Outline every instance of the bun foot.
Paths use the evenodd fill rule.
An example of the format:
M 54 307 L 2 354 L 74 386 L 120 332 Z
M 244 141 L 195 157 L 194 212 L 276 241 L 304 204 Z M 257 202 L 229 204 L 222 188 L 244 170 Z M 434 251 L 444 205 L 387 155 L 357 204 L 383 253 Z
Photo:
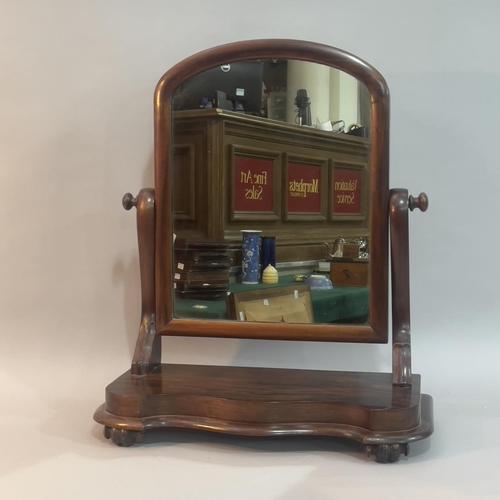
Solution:
M 122 429 L 113 428 L 105 425 L 104 430 L 104 438 L 109 439 L 115 444 L 119 446 L 129 447 L 136 443 L 138 443 L 142 441 L 143 434 L 141 432 Z
M 403 443 L 401 444 L 394 444 L 390 445 L 386 444 L 376 445 L 370 445 L 366 446 L 366 450 L 367 456 L 371 456 L 373 454 L 375 458 L 378 463 L 394 463 L 398 461 L 401 454 L 408 456 L 409 452 L 409 443 Z

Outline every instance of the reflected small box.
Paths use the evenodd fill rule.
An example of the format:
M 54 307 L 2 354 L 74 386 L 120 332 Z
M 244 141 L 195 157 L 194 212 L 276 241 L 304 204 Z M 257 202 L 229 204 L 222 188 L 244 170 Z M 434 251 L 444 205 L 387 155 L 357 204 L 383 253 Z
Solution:
M 353 260 L 342 258 L 337 259 L 333 259 L 330 263 L 330 279 L 334 285 L 347 286 L 368 286 L 368 280 L 369 260 Z

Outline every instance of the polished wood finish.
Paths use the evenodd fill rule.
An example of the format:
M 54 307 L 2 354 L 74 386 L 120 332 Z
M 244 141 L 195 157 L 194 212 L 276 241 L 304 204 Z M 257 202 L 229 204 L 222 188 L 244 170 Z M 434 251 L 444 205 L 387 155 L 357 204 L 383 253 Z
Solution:
M 162 364 L 146 377 L 138 377 L 126 372 L 106 388 L 106 403 L 97 410 L 94 417 L 100 423 L 108 427 L 125 429 L 140 433 L 157 428 L 180 427 L 254 436 L 293 435 L 314 435 L 347 437 L 369 445 L 408 443 L 432 434 L 432 398 L 420 394 L 420 377 L 414 374 L 412 386 L 405 387 L 393 386 L 390 374 L 215 366 L 172 365 Z M 128 445 L 136 437 L 125 434 L 123 438 L 116 436 L 118 444 Z
M 154 255 L 155 247 L 154 243 L 155 231 L 155 213 L 154 190 L 146 188 L 141 190 L 136 199 L 129 192 L 124 195 L 122 202 L 124 209 L 129 210 L 133 207 L 137 207 L 137 224 L 141 282 L 142 309 L 141 314 L 140 328 L 132 363 L 132 373 L 136 375 L 143 375 L 148 373 L 158 366 L 161 360 L 161 338 L 156 334 L 155 307 L 155 290 Z
M 421 193 L 418 198 L 409 197 L 407 189 L 391 189 L 390 194 L 390 221 L 391 249 L 392 306 L 393 332 L 393 383 L 397 385 L 411 385 L 412 381 L 411 362 L 410 294 L 409 275 L 409 234 L 408 211 L 418 207 L 425 212 L 428 206 L 428 199 L 426 193 Z
M 104 425 L 104 438 L 112 440 L 117 446 L 130 446 L 135 443 L 142 442 L 145 431 L 149 431 L 168 428 L 183 428 L 222 433 L 237 434 L 251 436 L 306 436 L 315 435 L 353 439 L 365 445 L 367 457 L 373 455 L 378 463 L 393 463 L 398 461 L 401 454 L 408 456 L 411 443 L 429 437 L 433 431 L 433 402 L 430 396 L 423 394 L 421 398 L 421 416 L 420 423 L 416 428 L 400 431 L 369 431 L 355 426 L 331 423 L 297 424 L 282 424 L 278 426 L 271 426 L 267 424 L 256 424 L 251 426 L 243 426 L 236 423 L 214 419 L 209 417 L 197 418 L 172 415 L 160 415 L 149 417 L 124 417 L 111 414 L 106 411 L 104 403 L 97 409 L 94 415 L 95 420 Z
M 157 330 L 160 335 L 205 336 L 231 338 L 254 338 L 282 340 L 302 340 L 386 343 L 388 339 L 388 193 L 389 99 L 389 93 L 385 80 L 375 68 L 353 55 L 336 48 L 310 42 L 271 39 L 233 43 L 198 53 L 177 64 L 162 77 L 155 90 L 155 182 L 157 210 L 155 266 Z M 172 136 L 173 116 L 171 102 L 174 91 L 185 79 L 218 65 L 239 61 L 276 58 L 281 59 L 298 59 L 330 66 L 344 71 L 359 80 L 369 90 L 371 103 L 371 141 L 369 175 L 369 197 L 370 265 L 369 283 L 370 289 L 369 321 L 367 325 L 353 327 L 352 325 L 312 325 L 306 330 L 300 325 L 267 325 L 263 328 L 256 325 L 242 324 L 235 328 L 232 322 L 213 320 L 207 322 L 173 318 L 172 240 L 173 224 L 172 187 Z M 225 179 L 215 176 L 207 178 L 206 188 L 209 192 L 221 186 Z M 215 206 L 214 221 L 222 218 L 222 203 Z M 211 151 L 218 151 L 221 145 L 213 138 L 208 140 Z
M 118 445 L 129 446 L 139 441 L 145 431 L 162 428 L 181 427 L 248 435 L 315 435 L 344 437 L 361 441 L 378 462 L 396 462 L 401 454 L 408 455 L 408 443 L 428 437 L 433 431 L 432 398 L 420 393 L 420 377 L 411 373 L 409 286 L 408 210 L 427 210 L 428 200 L 423 192 L 418 198 L 409 197 L 406 190 L 388 190 L 388 126 L 389 114 L 388 91 L 383 78 L 370 66 L 350 54 L 321 45 L 295 41 L 267 40 L 231 44 L 196 55 L 175 67 L 164 76 L 158 85 L 155 96 L 155 173 L 156 193 L 151 189 L 142 190 L 136 198 L 127 193 L 122 202 L 127 210 L 136 205 L 141 274 L 142 308 L 140 329 L 131 369 L 106 388 L 106 404 L 98 408 L 94 416 L 96 421 L 104 425 L 104 435 Z M 296 58 L 333 66 L 348 72 L 360 80 L 370 91 L 372 106 L 372 141 L 370 165 L 370 262 L 369 266 L 370 314 L 368 325 L 286 325 L 262 323 L 182 320 L 172 319 L 173 285 L 172 218 L 171 118 L 170 99 L 175 88 L 183 79 L 217 64 L 256 58 Z M 187 335 L 196 336 L 356 342 L 387 342 L 388 222 L 390 213 L 393 322 L 393 373 L 366 373 L 160 364 L 160 335 Z M 181 209 L 183 220 L 193 219 L 193 205 L 187 202 Z M 218 177 L 207 179 L 208 188 L 224 181 Z
M 408 204 L 410 211 L 412 211 L 416 208 L 420 209 L 422 212 L 426 212 L 428 208 L 429 201 L 427 195 L 424 193 L 420 193 L 420 195 L 416 198 L 411 195 L 410 194 Z
M 206 417 L 245 425 L 262 424 L 333 422 L 352 425 L 374 431 L 388 430 L 395 431 L 418 427 L 420 417 L 420 376 L 413 376 L 413 385 L 409 388 L 393 386 L 390 374 L 236 367 L 162 364 L 147 377 L 136 378 L 128 371 L 106 388 L 106 408 L 109 413 L 129 417 L 147 417 L 170 414 L 179 416 Z
M 397 462 L 401 453 L 408 456 L 410 443 L 430 436 L 433 431 L 432 397 L 420 393 L 420 377 L 414 375 L 412 387 L 393 386 L 390 374 L 299 370 L 214 366 L 160 365 L 147 377 L 136 377 L 129 370 L 106 388 L 106 402 L 95 411 L 94 419 L 104 425 L 104 436 L 120 446 L 128 446 L 141 442 L 145 431 L 169 428 L 183 428 L 249 436 L 329 436 L 353 439 L 366 445 L 367 456 L 374 455 L 378 462 Z

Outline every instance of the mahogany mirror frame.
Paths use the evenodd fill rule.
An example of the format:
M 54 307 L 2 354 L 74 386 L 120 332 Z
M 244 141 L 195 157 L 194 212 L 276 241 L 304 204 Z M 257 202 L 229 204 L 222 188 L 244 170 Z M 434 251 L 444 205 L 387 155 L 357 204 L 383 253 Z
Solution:
M 389 93 L 387 85 L 381 74 L 369 64 L 350 53 L 322 44 L 293 40 L 270 39 L 245 41 L 224 45 L 200 52 L 174 65 L 160 80 L 155 90 L 154 105 L 155 225 L 154 285 L 155 297 L 151 300 L 156 303 L 156 334 L 163 336 L 184 336 L 313 341 L 375 343 L 388 343 L 388 232 L 389 198 Z M 173 126 L 171 102 L 175 89 L 187 78 L 218 65 L 256 59 L 296 59 L 326 65 L 348 73 L 366 86 L 370 95 L 371 108 L 370 127 L 371 133 L 369 203 L 370 254 L 369 271 L 369 319 L 366 325 L 290 324 L 254 323 L 217 320 L 180 319 L 173 316 L 173 201 L 172 142 Z

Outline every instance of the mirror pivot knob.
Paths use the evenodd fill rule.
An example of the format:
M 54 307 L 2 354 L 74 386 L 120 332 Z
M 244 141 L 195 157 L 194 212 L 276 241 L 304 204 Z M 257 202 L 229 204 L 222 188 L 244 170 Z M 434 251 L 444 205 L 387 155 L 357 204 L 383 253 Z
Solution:
M 409 207 L 410 211 L 412 211 L 416 208 L 420 209 L 423 213 L 427 210 L 428 206 L 428 198 L 426 194 L 422 192 L 422 194 L 421 192 L 417 198 L 416 198 L 411 195 L 409 197 Z
M 126 193 L 123 197 L 122 202 L 122 204 L 125 209 L 125 210 L 129 210 L 133 207 L 137 207 L 137 198 L 133 197 L 134 196 L 130 193 Z

